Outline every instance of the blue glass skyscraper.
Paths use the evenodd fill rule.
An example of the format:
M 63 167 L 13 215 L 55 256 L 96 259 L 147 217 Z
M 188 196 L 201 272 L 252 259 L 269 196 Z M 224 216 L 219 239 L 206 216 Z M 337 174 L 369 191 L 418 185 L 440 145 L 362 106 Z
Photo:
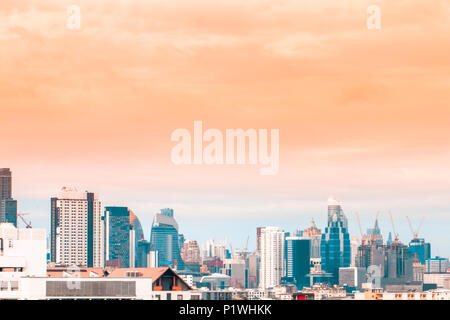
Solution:
M 285 281 L 288 283 L 292 283 L 296 285 L 298 289 L 302 289 L 306 285 L 308 284 L 308 278 L 306 277 L 310 270 L 310 239 L 307 239 L 296 236 L 289 236 L 285 238 L 285 252 L 286 274 Z
M 339 268 L 342 267 L 346 267 L 350 266 L 351 258 L 351 252 L 350 237 L 348 231 L 347 219 L 339 203 L 333 199 L 328 199 L 328 223 L 324 233 L 322 234 L 321 247 L 321 262 L 322 270 L 333 275 L 333 282 L 338 284 Z
M 425 242 L 425 239 L 421 238 L 415 238 L 410 241 L 409 246 L 412 256 L 417 255 L 418 258 L 421 264 L 425 264 L 425 261 L 431 257 L 431 247 L 430 243 Z
M 184 270 L 184 263 L 181 257 L 179 241 L 178 225 L 173 216 L 173 210 L 166 208 L 157 213 L 154 218 L 151 231 L 150 241 L 151 251 L 158 251 L 158 265 L 163 266 L 167 265 L 177 269 L 178 270 Z
M 106 261 L 123 268 L 132 267 L 141 267 L 140 262 L 143 260 L 139 258 L 138 251 L 142 249 L 137 245 L 144 237 L 142 227 L 139 220 L 133 212 L 128 207 L 105 207 L 105 238 L 106 251 L 105 249 Z

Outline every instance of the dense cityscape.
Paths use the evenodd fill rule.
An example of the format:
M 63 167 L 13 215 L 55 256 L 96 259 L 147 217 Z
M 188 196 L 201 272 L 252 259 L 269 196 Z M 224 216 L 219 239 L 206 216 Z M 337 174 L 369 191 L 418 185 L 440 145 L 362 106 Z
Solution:
M 320 229 L 312 218 L 309 228 L 303 230 L 285 231 L 275 226 L 263 226 L 256 229 L 256 251 L 248 250 L 248 237 L 245 248 L 234 248 L 226 241 L 207 240 L 202 246 L 195 240 L 188 240 L 180 233 L 173 209 L 164 208 L 155 214 L 151 228 L 150 239 L 146 239 L 139 219 L 129 207 L 103 206 L 100 196 L 95 192 L 80 191 L 72 187 L 63 187 L 57 196 L 49 198 L 51 205 L 49 230 L 33 228 L 25 216 L 17 211 L 17 202 L 12 195 L 12 171 L 4 167 L 0 172 L 0 299 L 28 299 L 39 300 L 62 299 L 125 299 L 148 300 L 409 300 L 450 300 L 450 265 L 448 257 L 431 256 L 431 244 L 420 236 L 421 223 L 416 227 L 410 222 L 412 238 L 408 245 L 399 241 L 391 215 L 392 229 L 386 241 L 383 237 L 376 217 L 373 226 L 364 232 L 358 219 L 360 237 L 349 236 L 348 221 L 340 202 L 332 198 L 328 199 L 328 221 L 324 229 Z

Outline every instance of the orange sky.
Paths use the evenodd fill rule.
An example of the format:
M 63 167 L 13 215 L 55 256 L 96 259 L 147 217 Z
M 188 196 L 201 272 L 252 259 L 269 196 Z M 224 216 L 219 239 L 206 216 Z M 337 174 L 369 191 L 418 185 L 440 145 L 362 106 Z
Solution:
M 331 193 L 348 204 L 348 209 L 370 215 L 379 210 L 393 209 L 400 215 L 428 215 L 435 221 L 448 221 L 450 173 L 450 1 L 428 0 L 367 1 L 257 0 L 179 0 L 175 1 L 93 0 L 1 0 L 0 5 L 0 125 L 1 166 L 13 168 L 16 198 L 47 201 L 64 184 L 74 185 L 100 192 L 106 202 L 121 201 L 132 206 L 137 215 L 151 215 L 161 206 L 173 206 L 182 218 L 208 217 L 226 214 L 230 217 L 264 217 L 281 208 L 284 219 L 305 226 L 313 212 L 325 215 L 323 205 Z M 175 166 L 170 162 L 171 132 L 179 127 L 192 130 L 193 120 L 202 120 L 205 128 L 280 128 L 280 173 L 276 176 L 260 176 L 257 168 L 249 166 Z M 82 30 L 67 30 L 66 9 L 69 4 L 78 4 L 82 11 Z M 382 30 L 368 30 L 366 9 L 371 3 L 381 6 Z

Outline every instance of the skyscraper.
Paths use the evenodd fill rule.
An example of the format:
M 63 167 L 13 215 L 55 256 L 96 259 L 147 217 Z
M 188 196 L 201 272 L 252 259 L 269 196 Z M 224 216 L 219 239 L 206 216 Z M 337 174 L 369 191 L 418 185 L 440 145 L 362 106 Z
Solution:
M 184 263 L 181 257 L 179 243 L 178 225 L 173 216 L 173 210 L 167 208 L 162 210 L 155 215 L 152 226 L 150 239 L 151 251 L 158 251 L 158 265 L 161 266 L 168 265 L 179 270 L 184 270 Z
M 284 249 L 284 232 L 277 227 L 266 227 L 261 229 L 261 245 L 260 278 L 259 284 L 260 288 L 265 289 L 279 285 L 281 282 L 281 278 L 284 273 L 283 263 Z
M 141 267 L 139 264 L 140 259 L 138 259 L 138 244 L 144 237 L 143 231 L 139 220 L 135 214 L 127 207 L 105 207 L 105 249 L 106 261 L 119 264 L 117 265 L 125 268 L 132 267 Z
M 102 205 L 96 193 L 87 192 L 79 192 L 74 188 L 63 187 L 58 197 L 51 198 L 51 261 L 59 265 L 89 267 L 104 267 L 104 224 L 102 220 Z
M 310 258 L 312 259 L 316 259 L 321 257 L 320 253 L 321 235 L 321 230 L 317 228 L 314 219 L 312 219 L 310 223 L 310 227 L 307 229 L 303 230 L 302 236 L 305 238 L 310 239 Z
M 341 207 L 340 203 L 331 198 L 328 201 L 328 223 L 324 233 L 322 234 L 321 247 L 321 260 L 322 270 L 327 272 L 333 274 L 333 282 L 338 284 L 339 268 L 350 266 L 351 254 L 350 238 L 348 231 L 347 219 Z
M 285 279 L 287 283 L 292 283 L 296 285 L 298 289 L 302 289 L 309 281 L 306 275 L 309 274 L 310 268 L 310 239 L 303 238 L 295 236 L 286 237 L 285 242 L 285 253 L 286 275 Z
M 0 168 L 0 222 L 7 222 L 12 223 L 17 228 L 17 201 L 12 198 L 12 174 L 9 168 Z
M 367 236 L 369 241 L 372 242 L 376 243 L 378 245 L 382 245 L 383 243 L 383 239 L 378 223 L 378 217 L 375 221 L 375 224 L 373 228 L 371 228 L 367 229 Z
M 425 238 L 415 238 L 410 241 L 409 246 L 410 249 L 413 256 L 416 254 L 421 264 L 425 264 L 425 261 L 431 257 L 431 247 L 430 243 L 425 242 Z
M 12 197 L 12 176 L 11 172 L 9 168 L 0 168 L 0 200 L 4 200 L 11 199 Z

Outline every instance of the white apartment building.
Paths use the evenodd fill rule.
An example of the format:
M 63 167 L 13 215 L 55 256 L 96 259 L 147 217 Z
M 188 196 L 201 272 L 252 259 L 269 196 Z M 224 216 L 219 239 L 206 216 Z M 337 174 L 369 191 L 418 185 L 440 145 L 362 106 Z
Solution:
M 79 192 L 74 188 L 63 187 L 57 198 L 51 198 L 51 261 L 58 265 L 89 267 L 104 267 L 104 224 L 102 218 L 102 206 L 97 194 L 88 192 Z
M 272 288 L 280 284 L 284 271 L 283 259 L 284 253 L 284 232 L 277 227 L 266 227 L 261 229 L 261 247 L 260 278 L 259 287 L 263 289 Z
M 45 229 L 17 229 L 13 224 L 7 223 L 0 223 L 0 299 L 7 299 L 22 296 L 26 298 L 33 295 L 33 290 L 40 290 L 37 288 L 33 288 L 27 279 L 46 276 L 46 233 Z

